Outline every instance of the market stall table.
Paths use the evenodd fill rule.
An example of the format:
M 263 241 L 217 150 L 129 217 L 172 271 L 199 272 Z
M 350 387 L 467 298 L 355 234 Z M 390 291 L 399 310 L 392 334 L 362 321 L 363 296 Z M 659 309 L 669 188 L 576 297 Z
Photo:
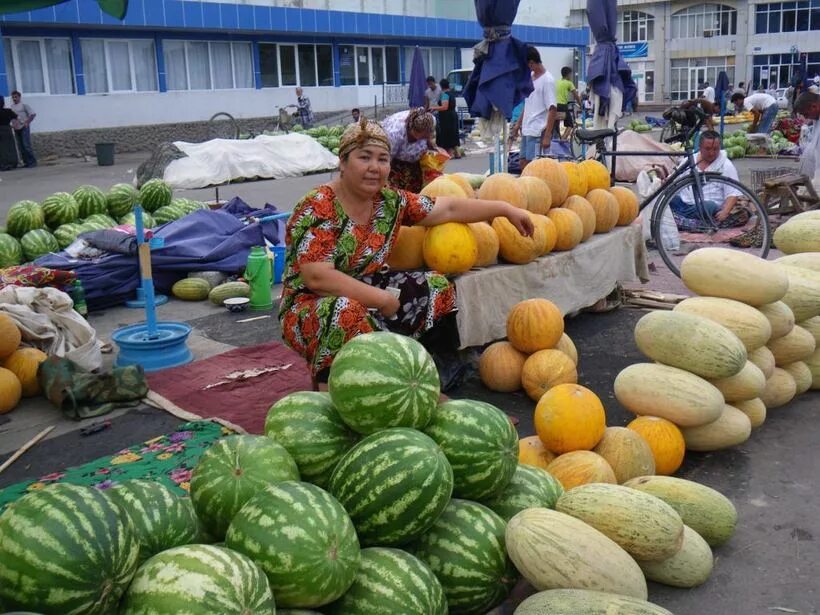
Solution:
M 610 293 L 619 282 L 649 281 L 649 274 L 646 251 L 640 223 L 618 228 L 609 233 L 596 235 L 570 251 L 551 253 L 525 265 L 500 265 L 466 273 L 456 278 L 457 300 L 457 322 L 462 348 L 482 345 L 506 337 L 506 317 L 511 307 L 520 301 L 540 297 L 550 299 L 566 314 L 593 304 Z

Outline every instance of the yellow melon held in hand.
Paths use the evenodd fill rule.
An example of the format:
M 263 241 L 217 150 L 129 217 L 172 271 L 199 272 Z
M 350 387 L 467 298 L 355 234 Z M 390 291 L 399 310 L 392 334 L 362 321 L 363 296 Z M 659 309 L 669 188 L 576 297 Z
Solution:
M 537 434 L 548 450 L 558 454 L 579 450 L 592 450 L 599 442 L 605 433 L 606 425 L 606 415 L 603 405 L 597 395 L 587 388 L 577 384 L 560 384 L 547 391 L 539 400 L 535 410 L 534 421 Z
M 535 298 L 520 302 L 512 307 L 508 314 L 506 324 L 506 331 L 509 342 L 518 350 L 528 354 L 540 350 L 553 348 L 559 341 L 564 331 L 564 321 L 561 312 L 553 302 L 542 298 Z
M 492 227 L 495 231 L 499 240 L 499 255 L 508 262 L 516 264 L 527 264 L 539 256 L 544 248 L 546 240 L 542 230 L 536 231 L 530 236 L 521 235 L 517 228 L 505 217 L 495 217 L 492 223 Z
M 436 271 L 447 274 L 457 274 L 466 272 L 474 266 L 478 257 L 478 247 L 475 237 L 467 224 L 451 222 L 428 228 L 423 245 L 424 260 L 428 267 Z

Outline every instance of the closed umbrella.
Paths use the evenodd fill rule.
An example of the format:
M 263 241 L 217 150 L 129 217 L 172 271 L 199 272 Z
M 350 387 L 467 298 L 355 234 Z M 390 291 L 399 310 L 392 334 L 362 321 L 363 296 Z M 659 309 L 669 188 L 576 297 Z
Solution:
M 0 14 L 10 14 L 28 11 L 64 3 L 69 0 L 2 0 L 0 3 Z M 117 19 L 123 19 L 127 11 L 128 4 L 128 0 L 95 0 L 102 10 Z
M 422 56 L 421 49 L 417 46 L 414 51 L 409 80 L 409 88 L 408 92 L 409 106 L 412 108 L 424 106 L 425 100 L 426 82 L 425 69 Z
M 621 56 L 616 44 L 617 20 L 616 0 L 587 0 L 587 14 L 588 22 L 596 44 L 587 69 L 587 82 L 591 85 L 591 89 L 595 111 L 595 123 L 597 127 L 607 126 L 613 127 L 616 120 L 622 115 L 627 103 L 636 99 L 637 89 L 631 75 L 631 69 Z
M 722 140 L 724 133 L 725 118 L 726 108 L 726 98 L 727 94 L 730 94 L 729 87 L 729 79 L 726 71 L 721 71 L 718 75 L 715 87 L 716 93 L 716 99 L 720 107 L 720 134 Z
M 484 38 L 475 48 L 473 71 L 464 89 L 464 97 L 472 115 L 489 120 L 489 126 L 482 127 L 482 133 L 487 128 L 495 135 L 496 159 L 500 165 L 502 156 L 500 145 L 501 141 L 506 145 L 507 120 L 511 117 L 513 109 L 532 92 L 533 88 L 527 61 L 527 45 L 511 36 L 511 29 L 521 0 L 474 0 L 477 18 L 484 31 Z M 506 150 L 502 158 L 506 162 Z M 503 130 L 503 140 L 500 134 Z

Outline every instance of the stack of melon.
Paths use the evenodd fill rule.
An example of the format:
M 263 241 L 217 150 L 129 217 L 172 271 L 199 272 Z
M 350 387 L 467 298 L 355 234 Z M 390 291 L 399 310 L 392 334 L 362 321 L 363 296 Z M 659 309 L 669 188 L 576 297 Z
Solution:
M 0 414 L 4 414 L 14 409 L 23 397 L 32 397 L 40 394 L 41 390 L 37 376 L 39 364 L 48 358 L 46 354 L 35 348 L 21 346 L 22 336 L 20 330 L 14 320 L 4 313 L 0 313 Z
M 548 390 L 559 383 L 577 383 L 577 367 L 578 355 L 574 343 L 564 332 L 564 319 L 558 307 L 549 300 L 537 298 L 520 302 L 512 307 L 507 318 L 507 340 L 492 343 L 483 351 L 479 364 L 480 377 L 485 386 L 491 390 L 501 392 L 512 392 L 523 388 L 535 402 Z

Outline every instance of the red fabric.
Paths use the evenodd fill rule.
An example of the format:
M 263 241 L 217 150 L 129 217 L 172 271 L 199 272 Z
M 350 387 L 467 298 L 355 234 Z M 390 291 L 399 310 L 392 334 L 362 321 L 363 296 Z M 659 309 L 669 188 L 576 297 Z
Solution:
M 235 349 L 216 356 L 186 365 L 146 374 L 150 389 L 161 395 L 183 409 L 203 418 L 220 418 L 240 426 L 250 433 L 263 434 L 265 419 L 270 406 L 283 397 L 293 392 L 312 389 L 312 379 L 306 362 L 299 354 L 276 342 L 261 345 Z M 228 379 L 228 375 L 234 372 L 275 367 L 282 368 L 276 371 L 206 389 L 207 386 Z

